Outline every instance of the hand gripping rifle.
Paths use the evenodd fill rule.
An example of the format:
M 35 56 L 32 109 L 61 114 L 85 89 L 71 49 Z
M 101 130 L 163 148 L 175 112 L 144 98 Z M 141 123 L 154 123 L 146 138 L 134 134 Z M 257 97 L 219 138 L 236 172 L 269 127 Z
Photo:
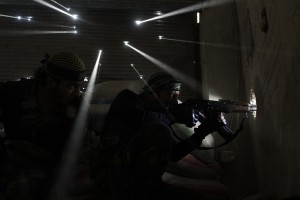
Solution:
M 243 126 L 245 120 L 248 116 L 248 113 L 257 111 L 257 106 L 253 104 L 252 104 L 237 102 L 230 100 L 225 100 L 221 99 L 218 101 L 211 100 L 193 99 L 189 99 L 183 103 L 191 105 L 193 109 L 195 109 L 199 111 L 205 115 L 209 115 L 213 113 L 245 113 L 245 117 L 243 118 L 239 128 L 235 133 L 226 125 L 220 127 L 217 131 L 220 135 L 221 137 L 225 139 L 224 143 L 215 147 L 214 148 L 222 146 L 228 143 L 234 139 L 237 135 L 238 133 L 242 131 L 244 127 Z M 200 123 L 204 121 L 205 117 L 200 117 L 198 120 Z M 199 131 L 197 130 L 199 129 L 195 128 L 195 132 Z

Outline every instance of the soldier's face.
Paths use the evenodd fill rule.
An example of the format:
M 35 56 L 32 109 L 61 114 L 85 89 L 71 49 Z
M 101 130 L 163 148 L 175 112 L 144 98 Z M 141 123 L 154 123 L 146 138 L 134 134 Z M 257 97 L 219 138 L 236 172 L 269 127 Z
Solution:
M 59 99 L 62 103 L 67 103 L 72 100 L 79 97 L 81 94 L 81 88 L 84 82 L 85 81 L 75 81 L 65 80 L 61 80 L 58 84 L 56 88 L 56 94 Z
M 159 96 L 160 99 L 163 103 L 168 104 L 173 103 L 177 104 L 178 96 L 180 95 L 180 91 L 160 91 L 158 96 Z

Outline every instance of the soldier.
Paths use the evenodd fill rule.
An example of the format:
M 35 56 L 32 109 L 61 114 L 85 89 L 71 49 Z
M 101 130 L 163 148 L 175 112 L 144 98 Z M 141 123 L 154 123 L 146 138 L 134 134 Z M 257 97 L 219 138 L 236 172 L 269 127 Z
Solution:
M 48 194 L 50 179 L 55 171 L 59 160 L 64 151 L 65 145 L 69 136 L 81 102 L 82 96 L 81 88 L 84 81 L 86 68 L 81 58 L 71 52 L 64 51 L 46 57 L 42 62 L 42 66 L 35 71 L 33 79 L 27 79 L 23 78 L 17 81 L 0 82 L 0 120 L 3 124 L 5 136 L 1 140 L 1 171 L 6 173 L 1 173 L 0 192 L 8 199 L 45 199 Z
M 200 113 L 188 107 L 178 105 L 177 99 L 180 93 L 181 83 L 171 75 L 160 72 L 151 76 L 143 90 L 139 95 L 129 90 L 124 90 L 119 93 L 113 101 L 107 114 L 102 132 L 100 134 L 100 142 L 92 165 L 92 169 L 101 198 L 111 200 L 130 200 L 179 199 L 189 199 L 196 198 L 189 192 L 179 192 L 179 188 L 173 189 L 162 182 L 161 177 L 165 170 L 169 161 L 177 161 L 192 151 L 199 146 L 206 135 L 212 132 L 225 123 L 221 117 L 217 116 L 206 120 L 199 127 L 199 132 L 194 134 L 189 138 L 176 144 L 173 137 L 173 131 L 171 125 L 176 122 L 185 124 L 192 127 L 198 119 Z

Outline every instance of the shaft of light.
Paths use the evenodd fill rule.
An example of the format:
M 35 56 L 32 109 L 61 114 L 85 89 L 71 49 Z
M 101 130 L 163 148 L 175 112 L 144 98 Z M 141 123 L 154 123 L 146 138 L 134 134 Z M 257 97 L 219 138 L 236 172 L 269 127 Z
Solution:
M 131 64 L 132 67 L 139 76 L 140 78 L 148 88 L 152 94 L 159 103 L 161 107 L 162 108 L 163 108 L 168 115 L 172 116 L 172 115 L 168 110 L 166 106 L 160 99 L 154 91 L 148 84 L 144 79 L 139 72 L 134 66 L 135 65 Z
M 131 66 L 138 75 L 140 78 L 140 80 L 141 78 L 143 82 L 147 85 L 147 82 L 145 81 L 143 77 L 139 72 L 134 66 L 132 63 Z
M 54 26 L 66 28 L 75 29 L 77 28 L 75 26 L 71 26 L 61 25 L 54 25 Z
M 174 69 L 166 64 L 158 60 L 143 52 L 139 50 L 128 44 L 125 45 L 127 46 L 134 50 L 143 56 L 151 62 L 155 64 L 155 65 L 159 67 L 170 74 L 175 75 L 173 76 L 177 78 L 180 80 L 186 85 L 190 87 L 192 89 L 196 91 L 197 89 L 197 85 L 200 85 L 195 79 L 187 76 Z
M 159 101 L 161 105 L 163 105 L 163 108 L 165 108 L 164 104 L 163 104 L 159 98 L 154 91 L 148 84 L 143 77 L 142 78 L 141 75 L 137 69 L 135 68 L 133 64 L 131 64 L 132 67 L 139 76 L 139 78 L 140 76 L 142 80 L 144 83 L 149 89 L 155 98 Z
M 143 75 L 140 74 L 133 64 L 131 64 L 132 69 L 133 68 L 140 78 L 141 80 L 142 78 L 144 82 L 145 82 L 143 78 Z
M 73 18 L 74 18 L 74 15 L 70 14 L 67 12 L 65 12 L 65 11 L 50 4 L 49 3 L 42 0 L 32 0 L 34 1 L 41 4 L 53 9 L 60 12 Z
M 15 36 L 32 35 L 39 35 L 56 34 L 75 34 L 78 32 L 75 30 L 71 31 L 0 31 L 0 36 Z
M 159 39 L 162 40 L 166 40 L 180 42 L 189 43 L 198 44 L 204 46 L 220 47 L 221 48 L 235 49 L 237 50 L 241 49 L 240 47 L 232 45 L 227 45 L 214 43 L 202 42 L 198 42 L 186 40 L 174 39 L 164 37 L 160 36 L 159 35 Z
M 151 18 L 146 20 L 140 21 L 137 23 L 139 24 L 151 21 L 156 20 L 173 16 L 190 12 L 196 11 L 201 9 L 208 8 L 221 5 L 232 2 L 236 1 L 238 0 L 209 0 L 211 1 L 207 1 L 196 4 L 183 8 L 179 9 L 175 11 L 170 12 L 156 17 Z
M 94 87 L 99 64 L 102 51 L 100 50 L 94 67 L 91 76 L 85 93 L 83 99 L 77 118 L 75 120 L 74 124 L 68 144 L 67 144 L 60 168 L 57 182 L 54 186 L 54 189 L 52 194 L 51 199 L 55 200 L 59 199 L 63 199 L 67 196 L 66 189 L 70 184 L 71 179 L 74 172 L 74 168 L 77 160 L 79 151 L 81 147 L 82 143 L 83 136 L 85 132 L 86 125 L 89 107 L 91 100 Z
M 235 50 L 244 51 L 248 51 L 253 49 L 253 47 L 247 46 L 241 46 L 229 45 L 213 43 L 205 42 L 199 42 L 184 40 L 174 39 L 168 38 L 161 36 L 159 36 L 160 41 L 161 40 L 164 40 L 180 42 L 189 43 L 198 44 L 202 46 L 207 46 L 221 48 Z M 255 51 L 259 53 L 261 53 L 274 54 L 272 50 L 270 49 L 255 48 Z M 292 52 L 285 52 L 286 55 L 292 55 Z
M 13 18 L 17 19 L 21 17 L 18 17 L 7 15 L 0 14 L 0 17 Z
M 66 10 L 70 11 L 68 10 L 70 9 L 57 2 L 53 0 L 51 0 L 51 1 L 60 6 Z
M 20 20 L 24 20 L 31 21 L 32 17 L 31 16 L 27 17 L 15 16 L 6 15 L 0 14 L 0 17 L 12 18 Z

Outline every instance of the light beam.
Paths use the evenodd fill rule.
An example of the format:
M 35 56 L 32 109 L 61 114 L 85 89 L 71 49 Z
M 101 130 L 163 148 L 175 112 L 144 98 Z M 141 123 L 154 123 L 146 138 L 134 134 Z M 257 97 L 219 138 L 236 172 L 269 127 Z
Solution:
M 138 53 L 143 56 L 151 62 L 155 64 L 155 65 L 159 67 L 170 74 L 175 75 L 173 76 L 177 78 L 180 80 L 186 85 L 188 86 L 195 91 L 197 91 L 197 86 L 200 85 L 195 79 L 187 76 L 174 69 L 166 64 L 143 52 L 128 44 L 124 44 L 134 50 Z
M 51 0 L 52 2 L 58 5 L 68 11 L 71 9 L 69 8 L 68 8 L 57 2 L 53 0 Z
M 73 18 L 73 19 L 77 19 L 78 16 L 73 14 L 73 15 L 61 9 L 50 4 L 49 3 L 42 0 L 32 0 L 34 1 L 48 7 L 60 12 Z
M 22 17 L 20 16 L 12 16 L 8 15 L 0 14 L 0 17 L 13 18 L 18 19 L 22 19 Z
M 0 14 L 0 17 L 12 18 L 20 20 L 24 20 L 31 21 L 31 19 L 34 17 L 30 16 L 26 17 L 16 16 L 12 16 L 8 15 Z
M 256 96 L 254 90 L 255 89 L 250 89 L 250 101 L 249 99 L 250 103 L 251 104 L 257 106 L 256 100 Z M 255 112 L 252 112 L 253 117 L 256 118 L 257 112 L 258 111 L 253 111 Z
M 172 114 L 171 114 L 166 106 L 157 95 L 155 91 L 148 85 L 147 81 L 145 81 L 143 77 L 134 66 L 135 65 L 131 64 L 132 67 L 139 76 L 140 78 L 148 88 L 152 94 L 159 103 L 161 106 L 169 116 L 172 116 Z
M 65 28 L 76 29 L 76 26 L 72 26 L 60 25 L 52 25 L 54 26 L 61 27 Z
M 56 34 L 77 34 L 77 31 L 75 30 L 71 30 L 73 31 L 0 31 L 0 36 L 16 36 L 33 35 L 39 35 Z
M 88 113 L 89 107 L 91 101 L 92 95 L 94 88 L 96 77 L 102 52 L 102 50 L 100 50 L 94 67 L 91 76 L 85 93 L 83 99 L 77 118 L 75 120 L 74 124 L 68 144 L 67 144 L 65 153 L 62 159 L 61 170 L 59 170 L 59 174 L 58 179 L 54 187 L 52 195 L 50 199 L 54 200 L 59 199 L 64 199 L 67 197 L 66 190 L 70 183 L 72 176 L 74 172 L 74 169 L 82 143 L 83 137 L 85 131 Z
M 134 64 L 131 64 L 131 66 L 135 71 L 138 75 L 140 79 L 141 79 L 145 82 L 143 78 L 143 74 L 142 76 L 135 67 Z
M 254 48 L 249 46 L 244 46 L 228 45 L 215 43 L 205 42 L 198 42 L 186 40 L 182 40 L 178 39 L 167 38 L 163 36 L 158 36 L 159 40 L 163 40 L 179 42 L 190 43 L 194 44 L 198 44 L 202 46 L 207 46 L 221 48 L 233 50 L 246 51 L 252 50 Z M 272 52 L 272 50 L 270 49 L 265 49 L 255 48 L 256 52 L 261 53 L 267 53 L 271 54 Z M 290 54 L 290 52 L 286 52 L 286 54 Z
M 34 18 L 31 16 L 26 17 L 16 16 L 12 16 L 8 15 L 0 14 L 0 17 L 11 18 L 21 20 L 25 20 L 30 21 Z M 39 25 L 48 26 L 62 27 L 65 28 L 76 29 L 76 26 L 70 26 L 55 24 L 51 24 L 43 23 L 35 21 L 35 23 L 38 23 Z
M 179 42 L 190 43 L 197 44 L 205 46 L 209 46 L 223 48 L 232 49 L 239 50 L 242 48 L 237 46 L 231 45 L 227 45 L 214 43 L 204 42 L 198 42 L 186 40 L 175 39 L 163 37 L 164 36 L 158 36 L 160 40 L 164 40 L 173 41 Z
M 146 20 L 140 21 L 136 21 L 136 24 L 139 25 L 143 23 L 151 21 L 160 19 L 169 17 L 186 13 L 200 10 L 201 9 L 209 8 L 212 7 L 221 5 L 232 2 L 236 1 L 238 0 L 209 0 L 211 1 L 207 1 L 196 4 L 180 9 L 155 17 Z

